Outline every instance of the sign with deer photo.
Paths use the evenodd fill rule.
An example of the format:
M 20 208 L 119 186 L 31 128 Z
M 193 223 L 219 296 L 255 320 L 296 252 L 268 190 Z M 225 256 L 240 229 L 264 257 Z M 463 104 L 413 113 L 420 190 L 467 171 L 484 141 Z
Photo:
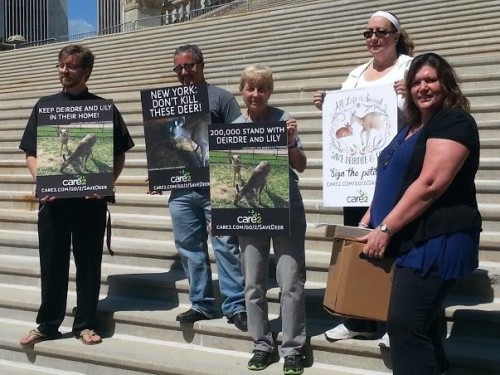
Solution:
M 114 176 L 113 171 L 114 162 L 113 155 L 113 124 L 114 108 L 111 100 L 83 100 L 60 103 L 48 103 L 38 107 L 37 120 L 37 165 L 36 196 L 40 198 L 50 196 L 61 198 L 82 197 L 96 195 L 104 197 L 113 195 Z
M 397 133 L 397 97 L 392 84 L 351 90 L 326 91 L 323 107 L 323 206 L 332 207 L 369 206 L 373 197 L 376 177 L 377 158 L 380 153 Z
M 157 191 L 209 187 L 208 162 L 208 126 L 211 122 L 207 89 L 206 83 L 201 85 L 187 85 L 145 90 L 141 91 L 141 96 L 147 159 L 149 186 L 151 191 Z
M 209 127 L 210 163 L 210 195 L 212 207 L 212 215 L 211 230 L 214 235 L 242 234 L 249 235 L 254 234 L 285 235 L 290 233 L 289 178 L 289 168 L 286 125 L 284 121 L 272 121 L 273 122 L 225 124 L 214 124 Z

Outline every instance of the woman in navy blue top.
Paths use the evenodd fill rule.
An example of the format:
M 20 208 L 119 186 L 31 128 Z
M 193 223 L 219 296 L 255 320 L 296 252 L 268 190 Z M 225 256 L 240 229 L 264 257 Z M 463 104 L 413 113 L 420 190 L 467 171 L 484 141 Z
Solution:
M 363 252 L 369 256 L 379 258 L 388 255 L 397 256 L 387 329 L 390 337 L 394 375 L 434 375 L 443 373 L 449 365 L 444 351 L 440 334 L 443 301 L 460 277 L 472 272 L 478 265 L 479 234 L 481 230 L 481 217 L 478 210 L 474 180 L 479 164 L 479 137 L 476 123 L 469 113 L 469 103 L 460 90 L 453 68 L 439 55 L 429 53 L 414 58 L 405 81 L 411 93 L 406 108 L 409 125 L 401 131 L 379 156 L 376 188 L 371 206 L 363 218 L 361 223 L 376 229 L 360 240 L 366 243 Z

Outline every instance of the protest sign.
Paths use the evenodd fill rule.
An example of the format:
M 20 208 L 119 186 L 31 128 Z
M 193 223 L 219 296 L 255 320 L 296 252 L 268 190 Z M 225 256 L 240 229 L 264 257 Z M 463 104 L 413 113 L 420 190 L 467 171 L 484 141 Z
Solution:
M 208 187 L 209 183 L 208 168 L 208 125 L 212 122 L 208 102 L 208 96 L 206 83 L 201 85 L 187 85 L 145 90 L 141 91 L 141 96 L 150 190 L 155 191 Z
M 212 124 L 209 129 L 210 155 L 210 169 L 212 216 L 211 229 L 213 235 L 243 234 L 248 235 L 256 234 L 288 235 L 290 231 L 289 188 L 289 170 L 286 123 L 281 120 L 272 122 L 225 124 Z
M 114 181 L 113 168 L 113 122 L 114 110 L 111 100 L 85 100 L 60 103 L 44 103 L 38 107 L 37 120 L 37 163 L 36 196 L 40 198 L 48 196 L 63 198 L 91 196 L 95 194 L 103 197 L 113 195 L 113 185 Z
M 351 90 L 327 91 L 323 106 L 323 206 L 332 207 L 369 206 L 373 196 L 376 177 L 377 157 L 395 135 L 397 131 L 397 97 L 392 85 L 384 85 Z

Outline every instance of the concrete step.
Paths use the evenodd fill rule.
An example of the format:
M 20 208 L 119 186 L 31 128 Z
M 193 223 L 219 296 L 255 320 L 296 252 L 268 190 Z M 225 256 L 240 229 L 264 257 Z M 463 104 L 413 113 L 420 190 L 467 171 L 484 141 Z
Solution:
M 437 24 L 443 28 L 450 28 L 452 21 L 448 15 L 454 10 L 464 18 L 464 22 L 469 22 L 470 17 L 477 22 L 487 22 L 488 18 L 494 18 L 490 14 L 494 12 L 495 4 L 490 2 L 481 3 L 481 7 L 474 8 L 467 4 L 454 4 L 454 9 L 439 9 L 443 14 L 436 15 L 432 13 L 433 8 L 430 3 L 423 2 L 420 7 L 410 6 L 405 8 L 400 5 L 392 4 L 403 12 L 404 26 L 412 27 L 412 23 L 416 26 L 423 23 L 427 26 L 435 27 L 437 23 L 432 23 L 431 14 L 441 22 Z M 345 8 L 344 4 L 336 4 L 336 7 L 329 7 L 319 4 L 313 7 L 304 8 L 302 13 L 293 8 L 284 9 L 279 12 L 259 12 L 252 14 L 248 14 L 243 17 L 233 17 L 228 21 L 245 26 L 251 21 L 262 23 L 262 28 L 267 31 L 289 18 L 294 13 L 307 19 L 311 16 L 319 21 L 312 26 L 325 27 L 324 18 L 330 16 L 335 10 Z M 359 27 L 354 23 L 350 22 L 348 17 L 354 14 L 369 14 L 371 9 L 351 9 L 352 5 L 349 5 L 349 11 L 345 14 L 346 18 L 340 17 L 338 24 L 330 26 L 334 31 L 343 27 L 349 30 Z M 178 34 L 189 32 L 187 25 L 192 26 L 193 22 L 185 24 L 175 25 L 171 27 L 154 29 L 155 32 L 169 32 L 174 40 L 178 38 Z M 109 50 L 103 48 L 109 43 L 124 44 L 124 38 L 115 37 L 101 38 L 101 42 L 97 47 L 101 47 L 98 51 L 102 54 L 102 58 L 110 58 Z M 197 27 L 205 26 L 205 33 L 197 36 L 203 38 L 210 34 L 216 24 L 214 20 L 206 20 L 202 22 L 194 22 Z M 137 33 L 133 33 L 129 37 L 132 42 L 142 42 L 146 36 L 151 36 L 153 29 Z M 265 24 L 262 20 L 272 15 L 276 18 L 276 22 Z M 483 10 L 483 16 L 478 19 L 473 16 Z M 136 47 L 136 43 L 131 43 L 125 47 L 132 48 Z M 236 37 L 228 34 L 229 39 L 228 44 Z M 417 34 L 426 35 L 424 33 L 416 29 Z M 348 35 L 339 34 L 339 39 Z M 237 29 L 235 31 L 240 35 L 241 31 Z M 388 2 L 374 2 L 384 4 Z M 95 43 L 91 39 L 89 43 Z
M 475 184 L 476 184 L 477 196 L 478 201 L 482 204 L 498 204 L 499 202 L 497 193 L 500 192 L 500 184 L 497 180 L 483 179 L 476 179 Z M 317 200 L 322 199 L 322 178 L 300 178 L 299 183 L 301 191 L 306 198 L 307 199 L 312 199 Z
M 440 19 L 438 24 L 445 32 L 448 24 L 452 24 L 452 17 L 448 17 L 452 11 L 454 15 L 458 14 L 464 18 L 464 22 L 469 22 L 470 17 L 476 23 L 485 22 L 494 17 L 495 2 L 482 2 L 480 7 L 473 8 L 468 4 L 454 4 L 454 9 L 439 9 L 444 13 L 437 15 L 431 11 L 435 9 L 430 3 L 424 2 L 418 7 L 414 6 L 404 7 L 400 5 L 390 4 L 401 11 L 405 26 L 414 27 L 424 25 L 436 28 L 436 22 L 431 22 Z M 276 12 L 266 11 L 228 19 L 232 24 L 242 24 L 241 30 L 235 29 L 235 35 L 228 35 L 228 44 L 238 36 L 241 36 L 245 26 L 250 22 L 260 22 L 265 32 L 280 26 L 291 17 L 302 17 L 306 19 L 312 18 L 318 21 L 311 27 L 325 27 L 324 18 L 329 17 L 338 9 L 346 8 L 344 4 L 340 4 L 335 7 L 326 7 L 321 3 L 306 8 L 301 6 L 302 13 L 295 8 L 289 8 Z M 112 43 L 116 45 L 122 44 L 124 48 L 137 48 L 147 37 L 151 37 L 152 33 L 169 33 L 174 44 L 179 37 L 188 38 L 185 31 L 193 33 L 187 26 L 205 27 L 205 33 L 196 35 L 207 43 L 204 39 L 209 36 L 216 25 L 215 20 L 205 20 L 201 22 L 194 22 L 128 34 L 128 39 L 132 42 L 126 45 L 126 39 L 119 35 L 110 36 L 106 38 L 99 38 L 101 43 L 97 44 L 95 40 L 89 40 L 89 43 L 95 46 L 103 59 L 110 59 L 111 55 L 107 46 Z M 358 27 L 357 23 L 349 22 L 349 17 L 353 17 L 353 13 L 360 14 L 369 14 L 370 10 L 365 8 L 356 10 L 350 9 L 353 5 L 349 4 L 349 12 L 345 14 L 345 18 L 340 17 L 338 25 L 329 25 L 334 31 L 343 27 L 351 30 Z M 274 17 L 277 22 L 265 23 L 265 19 L 270 16 Z M 474 17 L 479 11 L 483 11 L 482 18 Z M 347 37 L 346 33 L 338 34 L 339 39 Z M 426 35 L 416 28 L 415 34 Z M 429 14 L 434 15 L 434 19 L 430 19 Z M 119 54 L 122 48 L 115 51 Z M 383 4 L 388 2 L 375 2 Z M 6 61 L 11 65 L 11 61 Z M 38 63 L 34 62 L 34 67 Z M 293 34 L 289 32 L 284 34 Z M 55 50 L 56 46 L 51 48 Z
M 224 349 L 215 349 L 188 342 L 183 344 L 163 338 L 157 339 L 147 339 L 135 336 L 116 334 L 109 338 L 105 338 L 102 344 L 83 347 L 79 341 L 67 336 L 62 339 L 43 342 L 36 345 L 34 349 L 20 349 L 18 340 L 29 328 L 25 322 L 14 320 L 1 319 L 0 324 L 3 334 L 0 340 L 0 344 L 3 348 L 0 357 L 8 357 L 19 363 L 30 365 L 30 361 L 66 372 L 54 372 L 63 375 L 76 375 L 77 371 L 83 374 L 91 375 L 105 373 L 111 375 L 138 375 L 147 373 L 161 375 L 189 375 L 193 374 L 206 375 L 213 374 L 215 364 L 217 374 L 228 375 L 246 371 L 246 364 L 251 356 L 249 352 L 237 351 L 232 348 Z M 337 375 L 360 374 L 381 375 L 389 372 L 369 371 L 318 363 L 314 363 L 308 371 L 320 375 Z M 260 373 L 267 374 L 277 373 L 282 365 L 281 362 L 273 364 Z M 187 330 L 186 335 L 194 334 L 192 330 Z M 185 360 L 188 358 L 196 358 L 196 360 Z
M 158 256 L 158 261 L 153 262 L 154 254 L 149 262 L 145 261 L 148 256 L 148 251 L 144 250 L 135 254 L 125 253 L 125 249 L 121 246 L 122 252 L 111 258 L 106 256 L 103 261 L 101 281 L 101 291 L 107 295 L 138 298 L 164 299 L 184 303 L 190 303 L 187 294 L 188 284 L 175 250 L 171 247 L 165 247 L 163 257 Z M 27 250 L 35 246 L 33 236 L 31 242 L 26 246 L 25 255 L 12 255 L 6 248 L 9 242 L 3 231 L 0 235 L 0 283 L 14 283 L 27 286 L 39 286 L 39 262 L 35 252 Z M 500 262 L 482 261 L 478 270 L 463 279 L 454 291 L 454 295 L 466 296 L 469 300 L 474 296 L 482 301 L 500 297 Z M 306 284 L 309 315 L 317 318 L 324 315 L 321 310 L 322 302 L 330 259 L 330 253 L 306 251 L 306 258 L 308 280 Z M 274 263 L 271 258 L 269 274 L 271 279 L 268 295 L 270 301 L 270 311 L 277 314 L 279 310 L 279 289 L 275 283 Z M 70 273 L 70 289 L 75 290 L 75 266 L 71 262 Z M 121 260 L 122 256 L 133 258 L 139 257 L 144 265 L 139 266 L 128 260 Z M 216 270 L 213 264 L 215 260 L 211 258 L 214 284 L 214 290 L 218 291 Z M 21 247 L 25 239 L 17 239 L 14 243 L 17 248 Z
M 100 301 L 98 314 L 99 328 L 105 338 L 100 350 L 106 350 L 107 344 L 125 336 L 140 337 L 142 342 L 153 341 L 157 346 L 162 344 L 156 340 L 170 342 L 181 347 L 189 343 L 192 350 L 231 350 L 239 352 L 247 352 L 252 345 L 248 335 L 227 324 L 224 318 L 198 322 L 193 325 L 179 325 L 175 320 L 175 315 L 186 309 L 187 305 L 176 306 L 164 302 L 106 296 Z M 478 304 L 474 306 L 456 306 L 448 308 L 447 315 L 450 320 L 449 334 L 446 343 L 450 358 L 456 371 L 463 367 L 469 367 L 463 356 L 466 352 L 468 360 L 483 358 L 485 348 L 490 347 L 488 361 L 481 363 L 480 368 L 486 375 L 499 364 L 497 357 L 490 355 L 498 343 L 498 302 Z M 323 331 L 338 323 L 338 319 L 332 317 L 331 320 L 319 320 L 308 319 L 308 331 L 310 336 L 310 346 L 307 351 L 308 358 L 316 364 L 350 366 L 357 355 L 356 367 L 384 372 L 388 372 L 390 367 L 389 352 L 377 348 L 377 340 L 348 340 L 331 343 L 327 342 L 323 336 Z M 18 338 L 32 327 L 39 300 L 39 291 L 34 288 L 13 287 L 1 286 L 1 312 L 0 327 L 6 320 L 10 327 L 14 327 L 13 322 L 20 321 L 22 326 L 10 338 L 12 346 L 16 346 Z M 59 343 L 66 345 L 80 344 L 76 339 L 44 342 L 35 346 L 37 352 L 47 345 L 55 354 L 60 350 Z M 62 323 L 69 327 L 73 314 L 72 309 L 75 299 L 74 293 L 70 292 L 66 320 Z M 271 314 L 272 328 L 280 342 L 278 315 Z M 9 300 L 2 300 L 11 293 L 15 293 L 21 303 L 9 304 Z M 453 374 L 475 374 L 480 372 L 449 372 Z M 485 320 L 481 325 L 481 319 L 486 319 L 494 324 L 488 328 Z M 462 329 L 466 326 L 470 327 L 474 324 L 478 324 L 474 330 Z
M 193 40 L 203 48 L 207 62 L 206 71 L 208 80 L 235 93 L 243 105 L 237 88 L 239 76 L 244 67 L 255 62 L 271 64 L 277 85 L 270 103 L 290 111 L 299 121 L 301 139 L 308 147 L 310 166 L 300 181 L 309 223 L 306 243 L 310 352 L 316 367 L 305 371 L 316 374 L 345 373 L 373 374 L 390 373 L 388 353 L 381 353 L 374 340 L 327 343 L 321 334 L 337 321 L 325 316 L 321 304 L 331 246 L 318 224 L 341 222 L 341 209 L 323 207 L 321 183 L 321 113 L 311 105 L 311 93 L 320 88 L 337 89 L 351 69 L 370 58 L 359 35 L 364 26 L 366 17 L 375 10 L 386 9 L 396 12 L 417 45 L 416 53 L 434 51 L 443 54 L 456 67 L 465 93 L 471 101 L 474 116 L 478 122 L 482 144 L 481 168 L 477 177 L 478 197 L 484 219 L 484 231 L 481 237 L 481 268 L 461 283 L 456 292 L 448 301 L 447 315 L 450 334 L 446 343 L 454 366 L 448 373 L 454 375 L 498 374 L 499 364 L 495 350 L 499 345 L 498 282 L 500 258 L 498 155 L 500 147 L 500 126 L 498 104 L 500 97 L 499 53 L 497 46 L 500 3 L 494 0 L 477 2 L 459 0 L 452 2 L 375 0 L 369 3 L 341 1 L 318 1 L 294 7 L 282 7 L 246 15 L 191 22 L 143 31 L 85 40 L 98 57 L 89 85 L 94 92 L 113 99 L 121 111 L 138 146 L 127 157 L 126 167 L 118 182 L 118 203 L 111 207 L 115 229 L 112 245 L 117 255 L 113 258 L 105 254 L 100 320 L 111 337 L 100 346 L 82 354 L 82 346 L 75 339 L 39 344 L 28 356 L 16 345 L 19 336 L 33 326 L 39 296 L 38 283 L 37 237 L 35 232 L 36 204 L 28 198 L 33 183 L 24 166 L 24 156 L 17 147 L 33 104 L 40 96 L 60 90 L 53 67 L 53 60 L 62 44 L 3 53 L 0 69 L 0 210 L 0 278 L 5 284 L 18 283 L 17 289 L 11 286 L 0 289 L 0 317 L 10 320 L 7 327 L 24 326 L 7 344 L 0 338 L 0 360 L 82 373 L 139 374 L 215 373 L 198 351 L 231 350 L 220 357 L 210 358 L 222 367 L 220 374 L 244 372 L 251 340 L 221 319 L 201 323 L 185 329 L 175 322 L 175 315 L 187 307 L 187 283 L 181 270 L 171 236 L 166 195 L 162 197 L 145 196 L 145 152 L 139 96 L 139 89 L 178 84 L 169 66 L 173 49 L 187 40 Z M 279 294 L 275 284 L 268 293 L 272 317 L 278 319 Z M 65 325 L 70 326 L 75 294 L 71 292 Z M 456 28 L 458 18 L 467 35 L 457 39 Z M 150 345 L 162 351 L 163 356 L 143 353 Z M 20 369 L 5 364 L 1 372 L 19 374 Z M 184 365 L 180 359 L 200 356 L 200 360 Z M 281 365 L 273 364 L 268 371 L 276 374 Z M 248 30 L 256 30 L 254 38 L 248 39 Z M 19 61 L 27 61 L 22 71 L 18 69 Z M 233 367 L 233 363 L 242 352 L 243 358 Z M 227 365 L 224 361 L 228 356 L 234 361 Z M 220 34 L 225 34 L 224 43 L 220 43 Z M 24 294 L 23 287 L 33 294 Z
M 5 375 L 86 375 L 82 372 L 68 371 L 60 370 L 49 367 L 45 367 L 31 364 L 32 363 L 22 363 L 0 359 L 0 365 L 2 369 L 2 374 Z
M 473 115 L 477 113 L 482 113 L 484 118 L 485 113 L 494 113 L 499 110 L 495 105 L 500 98 L 500 89 L 499 85 L 492 87 L 491 79 L 495 79 L 500 82 L 500 74 L 496 73 L 489 75 L 489 81 L 484 83 L 484 87 L 466 91 L 465 93 L 470 101 Z M 309 95 L 296 95 L 292 96 L 287 93 L 283 95 L 272 95 L 270 102 L 271 105 L 286 109 L 293 114 L 310 111 L 316 111 L 312 101 L 312 93 Z M 124 116 L 132 114 L 137 116 L 142 120 L 142 111 L 140 99 L 138 97 L 139 92 L 135 92 L 132 99 L 132 97 L 118 101 L 113 95 L 112 99 L 117 100 L 116 104 Z M 32 102 L 25 107 L 20 107 L 16 104 L 15 108 L 6 108 L 0 114 L 0 122 L 7 124 L 12 120 L 22 118 L 27 118 L 31 112 Z M 322 78 L 328 74 L 329 69 L 327 67 L 325 71 L 318 69 L 314 73 Z M 241 96 L 235 89 L 233 93 L 237 99 L 241 107 L 244 108 L 243 102 Z M 291 73 L 289 78 L 295 80 L 303 74 L 302 72 Z M 300 90 L 299 82 L 296 83 L 295 92 Z M 317 110 L 319 117 L 321 113 Z M 236 72 L 234 76 L 239 76 Z M 14 135 L 8 133 L 5 135 Z
M 99 70 L 97 66 L 96 67 L 93 79 L 96 77 L 96 81 L 95 85 L 92 80 L 90 81 L 91 85 L 93 85 L 95 89 L 99 89 L 99 87 L 101 84 L 102 79 L 105 77 L 107 81 L 106 82 L 107 87 L 110 87 L 110 85 L 113 85 L 113 78 L 112 74 L 110 77 L 110 73 L 108 69 L 106 72 L 99 73 Z M 298 49 L 298 51 L 290 51 L 295 54 L 299 51 L 301 46 L 296 44 L 298 44 L 298 40 L 297 39 L 301 37 L 296 34 L 298 33 L 290 34 L 292 33 L 288 34 L 293 36 L 294 37 L 290 38 L 290 42 L 294 47 Z M 445 39 L 442 44 L 448 48 L 450 48 L 450 44 L 449 40 L 446 40 L 446 38 L 442 38 Z M 15 86 L 19 89 L 21 87 L 23 82 L 18 81 L 16 85 L 5 85 L 8 86 Z M 235 46 L 231 46 L 229 40 L 228 42 L 228 46 L 225 48 L 231 49 L 233 53 L 234 51 Z M 481 31 L 479 27 L 476 27 L 476 30 L 478 30 L 479 34 L 474 36 L 477 38 L 481 38 Z M 304 40 L 305 45 L 309 45 L 312 43 L 311 42 L 310 38 Z M 210 77 L 212 79 L 217 78 L 217 74 L 213 73 Z M 46 74 L 40 74 L 40 79 L 45 80 L 45 78 Z M 154 71 L 154 65 L 148 64 L 148 66 L 149 70 L 153 69 Z M 126 54 L 130 57 L 130 51 L 123 51 L 122 53 Z M 135 74 L 142 74 L 142 70 L 140 69 L 136 69 L 137 73 Z M 270 42 L 270 46 L 266 48 L 274 47 L 274 46 L 273 42 Z M 487 36 L 491 38 L 491 31 L 488 31 L 488 32 Z M 129 64 L 131 59 L 127 57 L 127 59 L 126 63 Z M 57 86 L 57 82 L 53 83 L 54 87 L 53 86 L 54 90 Z M 30 85 L 33 92 L 33 82 L 30 82 Z M 476 19 L 475 18 L 473 22 L 477 25 L 478 20 Z M 162 48 L 164 54 L 164 46 L 159 46 L 156 48 Z M 241 43 L 242 42 L 238 41 L 237 40 L 236 45 L 240 45 Z M 362 50 L 362 46 L 360 44 L 357 48 Z M 424 44 L 426 44 L 425 38 L 421 41 Z M 218 53 L 228 53 L 223 50 L 222 50 Z M 241 66 L 234 69 L 239 69 L 238 73 L 242 68 Z M 341 75 L 345 76 L 346 71 L 343 71 Z M 117 75 L 117 82 L 119 82 L 120 76 Z M 165 72 L 161 72 L 160 75 L 165 75 Z M 284 79 L 284 77 L 279 76 L 280 80 Z M 260 43 L 261 49 L 263 44 L 261 41 Z M 172 83 L 173 78 L 169 78 L 169 79 Z M 338 40 L 336 38 L 335 42 L 338 44 Z M 214 60 L 211 60 L 217 62 L 214 55 Z M 117 61 L 115 56 L 114 58 L 113 56 L 114 61 Z M 262 58 L 256 58 L 261 61 L 262 61 Z M 317 31 L 313 30 L 316 34 L 314 35 L 317 35 Z M 348 37 L 352 40 L 352 35 Z M 236 79 L 238 74 L 234 74 Z M 157 60 L 157 58 L 155 55 L 154 59 Z M 128 46 L 132 43 L 128 42 Z M 102 77 L 98 75 L 102 73 Z M 456 38 L 451 39 L 456 41 Z M 226 70 L 222 69 L 220 70 L 226 72 L 224 71 Z M 244 32 L 245 31 L 242 31 L 242 36 Z M 432 49 L 436 51 L 436 48 Z M 37 71 L 40 71 L 39 67 Z M 248 51 L 248 48 L 245 50 Z M 227 77 L 227 73 L 225 73 L 226 75 Z M 421 27 L 421 25 L 418 26 Z M 213 36 L 212 39 L 214 39 Z M 130 76 L 130 74 L 127 75 Z M 219 29 L 218 32 L 220 31 Z M 434 40 L 436 39 L 435 37 Z M 36 93 L 36 88 L 35 91 Z
M 167 205 L 166 198 L 163 202 L 154 197 L 152 204 L 160 204 L 160 207 L 155 206 L 156 211 L 165 211 L 158 215 L 147 213 L 143 206 L 136 206 L 135 213 L 126 213 L 120 212 L 119 208 L 115 210 L 118 205 L 114 206 L 110 206 L 113 237 L 122 237 L 125 239 L 172 241 L 173 239 L 172 228 L 170 218 L 166 209 Z M 23 231 L 21 230 L 36 232 L 37 208 L 37 204 L 31 200 L 29 201 L 21 200 L 25 197 L 20 195 L 19 200 L 20 200 L 19 209 L 4 208 L 0 213 L 0 221 L 3 226 L 2 230 Z M 313 250 L 330 250 L 329 239 L 325 237 L 324 230 L 316 228 L 316 224 L 328 222 L 326 221 L 313 221 L 308 227 L 306 235 L 306 248 L 310 245 Z M 6 203 L 5 206 L 15 201 L 8 198 L 12 195 L 6 194 L 0 194 L 0 203 L 4 197 Z M 134 204 L 140 198 L 132 195 L 132 203 L 130 199 L 124 204 Z M 312 214 L 314 219 L 318 219 L 317 212 Z M 144 200 L 152 198 L 146 194 Z M 22 209 L 23 204 L 27 209 L 29 205 L 30 210 Z M 316 207 L 310 207 L 312 211 Z M 330 217 L 329 223 L 333 222 Z
M 297 119 L 300 127 L 300 137 L 303 142 L 321 142 L 322 136 L 321 121 L 321 112 L 312 107 L 306 112 L 293 112 L 293 116 Z M 500 128 L 500 122 L 497 117 L 493 117 L 495 108 L 491 106 L 492 112 L 488 113 L 474 113 L 477 122 L 481 140 L 483 142 L 490 142 L 490 147 L 498 147 L 497 144 L 491 143 L 497 141 Z M 125 120 L 133 137 L 138 144 L 144 143 L 143 139 L 142 116 L 138 114 L 131 114 L 126 116 Z M 12 137 L 5 139 L 4 142 L 12 142 L 9 146 L 16 147 L 19 145 L 19 141 L 22 134 L 22 130 L 25 126 L 25 122 L 19 125 L 18 138 Z M 285 106 L 284 109 L 289 110 Z M 485 117 L 480 119 L 477 117 Z
M 480 179 L 484 179 L 488 178 L 493 179 L 500 179 L 500 157 L 481 157 L 479 167 L 476 178 Z M 126 165 L 121 174 L 121 176 L 125 176 L 132 177 L 136 176 L 146 179 L 148 174 L 146 158 L 133 158 L 135 155 L 131 155 L 126 161 Z M 0 168 L 2 173 L 11 174 L 18 174 L 27 173 L 26 162 L 24 158 L 17 160 L 0 160 Z M 306 170 L 300 174 L 300 177 L 305 178 L 320 178 L 322 175 L 323 160 L 321 156 L 316 158 L 312 157 L 308 157 Z
M 104 253 L 104 262 L 112 267 L 136 267 L 161 269 L 157 272 L 177 271 L 181 270 L 178 253 L 172 240 L 157 240 L 119 237 L 113 236 L 111 243 L 115 256 L 111 257 L 105 248 Z M 331 243 L 322 239 L 320 234 L 311 230 L 306 241 L 306 263 L 308 271 L 308 281 L 325 283 L 331 256 Z M 0 234 L 0 257 L 17 256 L 26 257 L 22 259 L 38 258 L 38 238 L 36 232 L 18 231 L 1 229 Z M 215 260 L 212 249 L 209 253 L 213 275 L 216 275 L 217 269 L 215 265 Z M 274 277 L 274 255 L 271 255 L 269 274 Z M 32 269 L 26 265 L 26 269 Z
M 271 104 L 286 107 L 286 100 L 304 100 L 306 104 L 312 106 L 311 96 L 313 92 L 320 88 L 337 89 L 344 80 L 348 72 L 345 68 L 336 75 L 331 66 L 314 67 L 314 73 L 309 73 L 305 79 L 301 72 L 280 72 L 280 81 L 276 81 L 276 88 L 271 99 Z M 474 65 L 462 67 L 464 71 L 461 75 L 460 69 L 457 69 L 460 77 L 465 83 L 464 92 L 471 101 L 473 112 L 477 105 L 493 103 L 499 92 L 498 88 L 500 77 L 495 70 L 495 66 L 500 58 L 491 66 L 482 66 L 480 71 L 471 74 Z M 131 87 L 116 87 L 112 90 L 113 85 L 108 80 L 106 92 L 90 85 L 94 91 L 107 97 L 113 98 L 119 109 L 125 110 L 131 105 L 135 105 L 136 111 L 140 106 L 139 89 L 178 84 L 175 80 L 167 80 L 148 85 L 143 84 L 132 91 L 123 92 L 123 90 L 131 90 Z M 60 87 L 54 86 L 52 91 L 21 93 L 6 99 L 2 105 L 3 109 L 0 117 L 4 122 L 10 117 L 16 117 L 20 115 L 27 118 L 35 101 L 41 96 L 51 92 L 58 91 Z M 233 73 L 224 71 L 225 76 L 219 79 L 215 78 L 209 81 L 213 84 L 218 84 L 234 93 L 241 106 L 243 104 L 238 91 L 238 77 L 245 66 L 235 68 Z M 18 95 L 29 95 L 33 97 L 20 100 Z M 230 84 L 227 80 L 227 76 L 235 76 Z M 324 79 L 325 75 L 329 77 L 326 86 Z M 292 112 L 300 110 L 300 108 L 289 108 L 296 109 Z M 123 77 L 123 72 L 117 80 Z
M 168 196 L 154 195 L 148 195 L 144 193 L 134 194 L 119 194 L 117 196 L 117 203 L 110 206 L 111 216 L 114 236 L 132 238 L 141 238 L 163 240 L 171 240 L 173 236 L 168 208 Z M 0 207 L 5 209 L 0 214 L 0 220 L 6 229 L 18 230 L 20 228 L 27 230 L 36 230 L 36 214 L 38 206 L 29 192 L 0 191 Z M 338 207 L 324 207 L 321 193 L 317 199 L 305 199 L 304 203 L 306 211 L 306 220 L 309 225 L 307 232 L 311 232 L 315 239 L 321 241 L 326 239 L 313 232 L 314 226 L 321 224 L 340 224 L 342 220 L 342 209 Z M 492 203 L 485 203 L 479 202 L 479 209 L 483 217 L 483 230 L 492 231 L 497 229 L 500 218 L 500 204 Z
M 322 143 L 320 137 L 316 132 L 304 131 L 300 135 L 306 155 L 309 160 L 322 159 Z M 25 154 L 18 148 L 19 140 L 16 140 L 14 145 L 8 140 L 3 140 L 0 135 L 0 161 L 9 161 L 13 160 L 25 162 Z M 493 160 L 497 158 L 500 150 L 500 139 L 496 138 L 481 138 L 481 157 L 485 160 Z M 127 161 L 125 166 L 125 170 L 128 168 L 129 160 L 146 159 L 146 147 L 143 138 L 137 137 L 134 140 L 136 144 L 127 154 Z
M 0 174 L 0 207 L 15 207 L 15 205 L 31 199 L 30 195 L 33 187 L 33 181 L 30 175 L 10 174 Z M 304 199 L 311 201 L 312 206 L 307 207 L 308 211 L 308 221 L 318 223 L 325 222 L 329 223 L 330 221 L 319 220 L 316 214 L 318 214 L 322 217 L 325 215 L 333 215 L 337 216 L 341 213 L 340 209 L 324 208 L 322 202 L 323 195 L 322 186 L 322 178 L 318 177 L 313 177 L 307 178 L 300 176 L 299 185 Z M 147 196 L 148 186 L 144 176 L 131 176 L 123 175 L 117 180 L 116 186 L 118 194 L 132 194 L 139 195 L 138 200 L 143 199 L 147 211 L 140 211 L 147 213 L 151 206 L 159 203 L 162 199 L 157 197 Z M 488 179 L 476 179 L 477 198 L 480 205 L 496 205 L 500 203 L 497 195 L 500 191 L 500 184 L 498 180 Z M 169 193 L 165 193 L 165 203 Z M 15 198 L 13 202 L 8 201 Z M 25 205 L 23 203 L 23 207 L 30 207 Z

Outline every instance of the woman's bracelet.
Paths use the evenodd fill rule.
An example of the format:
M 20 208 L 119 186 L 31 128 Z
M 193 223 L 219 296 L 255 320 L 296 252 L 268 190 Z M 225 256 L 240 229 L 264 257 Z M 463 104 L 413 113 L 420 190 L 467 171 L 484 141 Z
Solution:
M 364 223 L 365 222 L 359 222 L 358 225 L 358 227 L 367 228 L 369 228 L 369 225 Z

